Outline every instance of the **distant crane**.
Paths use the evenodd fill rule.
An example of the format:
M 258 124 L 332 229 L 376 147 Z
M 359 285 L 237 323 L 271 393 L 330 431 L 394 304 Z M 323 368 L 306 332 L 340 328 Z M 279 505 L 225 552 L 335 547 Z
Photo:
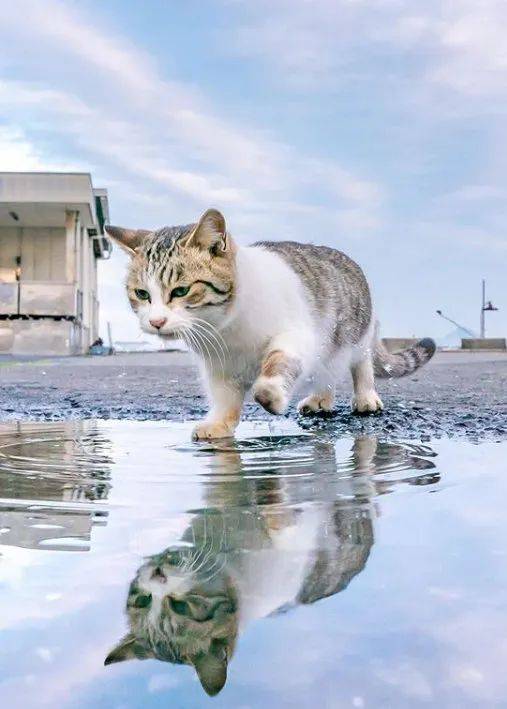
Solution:
M 498 308 L 493 305 L 491 301 L 486 301 L 486 284 L 484 279 L 482 279 L 482 301 L 480 317 L 480 338 L 485 339 L 485 312 L 498 311 Z M 445 315 L 440 309 L 435 312 L 444 319 L 452 323 L 465 332 L 472 338 L 476 338 L 476 334 L 467 328 Z
M 436 313 L 444 319 L 450 322 L 455 325 L 461 330 L 466 333 L 472 338 L 476 338 L 476 334 L 470 330 L 454 320 L 443 314 L 442 310 L 437 310 Z

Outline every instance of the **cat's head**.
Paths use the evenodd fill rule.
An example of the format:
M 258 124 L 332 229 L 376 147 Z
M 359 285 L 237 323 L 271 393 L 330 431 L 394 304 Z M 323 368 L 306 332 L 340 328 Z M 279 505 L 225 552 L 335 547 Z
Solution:
M 186 664 L 194 667 L 203 688 L 211 696 L 217 694 L 224 686 L 227 676 L 227 666 L 234 650 L 238 629 L 238 615 L 236 594 L 226 573 L 217 560 L 204 563 L 201 554 L 178 550 L 168 550 L 149 559 L 139 570 L 129 589 L 126 609 L 130 628 L 125 636 L 106 658 L 105 665 L 132 659 L 142 660 L 152 658 L 177 664 Z
M 216 209 L 208 209 L 196 224 L 162 228 L 152 232 L 107 226 L 106 231 L 131 257 L 126 284 L 130 304 L 138 316 L 142 330 L 165 337 L 174 337 L 193 328 L 197 331 L 208 323 L 214 327 L 220 326 L 226 316 L 235 295 L 235 246 L 227 232 L 224 216 Z

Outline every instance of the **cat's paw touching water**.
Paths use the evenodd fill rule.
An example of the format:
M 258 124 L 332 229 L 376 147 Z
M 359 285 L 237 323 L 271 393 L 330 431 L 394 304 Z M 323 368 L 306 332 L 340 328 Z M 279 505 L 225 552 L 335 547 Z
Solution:
M 260 376 L 257 380 L 253 388 L 253 394 L 255 401 L 261 405 L 267 412 L 277 415 L 282 414 L 287 410 L 288 404 L 288 397 L 282 385 L 282 377 L 270 377 Z
M 192 440 L 196 441 L 203 440 L 209 440 L 232 437 L 235 431 L 226 423 L 222 422 L 209 422 L 203 421 L 203 422 L 195 426 L 192 433 Z

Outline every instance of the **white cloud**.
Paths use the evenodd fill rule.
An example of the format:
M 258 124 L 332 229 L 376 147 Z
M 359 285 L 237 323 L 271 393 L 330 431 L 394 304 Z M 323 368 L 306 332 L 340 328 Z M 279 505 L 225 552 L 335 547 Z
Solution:
M 152 59 L 132 45 L 131 41 L 102 31 L 59 1 L 41 4 L 25 0 L 21 4 L 30 15 L 31 23 L 25 23 L 19 9 L 3 11 L 9 31 L 38 44 L 46 50 L 45 60 L 58 60 L 63 54 L 67 61 L 84 62 L 88 81 L 96 80 L 107 87 L 108 101 L 90 103 L 77 80 L 71 89 L 41 87 L 13 81 L 3 84 L 2 104 L 19 116 L 19 108 L 28 105 L 45 125 L 57 123 L 57 130 L 72 134 L 74 140 L 87 150 L 100 155 L 122 169 L 180 193 L 201 204 L 239 205 L 255 210 L 269 202 L 305 200 L 304 189 L 312 175 L 312 182 L 321 185 L 346 207 L 351 202 L 368 210 L 377 207 L 380 190 L 368 181 L 359 178 L 330 161 L 307 158 L 273 138 L 220 117 L 198 96 L 184 85 L 161 77 Z M 370 201 L 372 192 L 376 195 L 375 206 Z
M 459 4 L 448 1 L 444 5 L 442 21 L 436 24 L 435 35 L 442 53 L 441 63 L 428 75 L 431 80 L 472 97 L 480 97 L 490 95 L 501 95 L 505 100 L 505 83 L 507 79 L 507 50 L 505 40 L 505 29 L 507 22 L 507 6 L 503 0 L 462 0 Z
M 278 70 L 278 78 L 309 89 L 377 78 L 388 90 L 390 78 L 394 72 L 402 79 L 410 78 L 410 89 L 420 91 L 419 82 L 435 87 L 450 89 L 469 98 L 493 95 L 505 97 L 504 89 L 507 76 L 507 51 L 505 41 L 505 27 L 507 23 L 507 4 L 501 0 L 428 1 L 417 5 L 407 0 L 325 0 L 279 0 L 275 3 L 265 0 L 260 0 L 254 5 L 245 1 L 234 5 L 240 9 L 241 26 L 235 35 L 234 50 L 241 55 L 253 55 Z M 396 62 L 389 61 L 394 52 Z
M 66 169 L 66 164 L 47 159 L 41 156 L 34 145 L 27 139 L 21 130 L 12 126 L 0 126 L 0 171 L 26 171 L 49 170 L 61 170 Z

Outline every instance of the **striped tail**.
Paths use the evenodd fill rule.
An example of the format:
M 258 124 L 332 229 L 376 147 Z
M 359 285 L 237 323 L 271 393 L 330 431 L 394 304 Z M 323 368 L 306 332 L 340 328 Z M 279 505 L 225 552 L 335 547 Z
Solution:
M 389 353 L 381 341 L 377 340 L 375 347 L 373 360 L 375 376 L 382 378 L 386 378 L 390 377 L 397 378 L 411 374 L 431 359 L 436 350 L 436 343 L 430 338 L 424 338 L 412 346 L 397 353 Z

